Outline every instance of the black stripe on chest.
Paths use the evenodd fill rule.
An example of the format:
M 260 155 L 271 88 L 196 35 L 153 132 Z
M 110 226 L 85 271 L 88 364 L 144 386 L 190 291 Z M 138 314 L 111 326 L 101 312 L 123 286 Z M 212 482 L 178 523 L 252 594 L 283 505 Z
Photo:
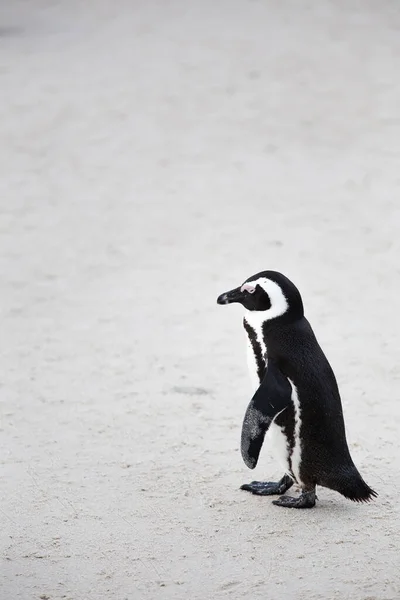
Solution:
M 260 383 L 265 376 L 266 370 L 266 362 L 263 356 L 262 349 L 257 337 L 255 330 L 250 326 L 248 322 L 244 318 L 243 323 L 244 327 L 250 341 L 252 347 L 256 362 L 257 369 L 257 373 Z
M 292 471 L 292 455 L 294 450 L 295 440 L 295 423 L 294 406 L 291 404 L 285 411 L 277 416 L 275 420 L 275 423 L 282 431 L 287 440 L 288 448 L 288 455 L 289 471 L 292 477 L 296 479 Z M 243 324 L 251 344 L 255 358 L 257 370 L 257 375 L 261 384 L 266 372 L 267 362 L 263 355 L 262 348 L 259 342 L 255 331 L 244 318 Z

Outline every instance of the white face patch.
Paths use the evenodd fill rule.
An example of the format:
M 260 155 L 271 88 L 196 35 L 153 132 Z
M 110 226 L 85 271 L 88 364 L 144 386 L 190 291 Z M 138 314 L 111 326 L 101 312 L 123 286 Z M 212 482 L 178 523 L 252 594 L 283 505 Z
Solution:
M 282 316 L 289 308 L 288 302 L 280 286 L 275 282 L 266 278 L 258 278 L 260 279 L 246 283 L 242 287 L 242 291 L 248 285 L 254 289 L 258 285 L 263 288 L 270 298 L 271 306 L 268 310 L 262 311 L 250 311 L 246 310 L 246 319 L 251 325 L 255 327 L 266 321 Z
M 272 281 L 266 278 L 260 278 L 242 285 L 241 291 L 250 291 L 251 288 L 254 292 L 257 285 L 260 285 L 266 292 L 270 299 L 271 305 L 270 309 L 263 311 L 254 311 L 246 310 L 245 319 L 254 331 L 261 350 L 262 355 L 266 363 L 267 349 L 265 343 L 262 326 L 267 321 L 282 315 L 288 310 L 288 302 L 279 285 Z M 248 364 L 254 389 L 256 390 L 259 387 L 258 368 L 257 362 L 251 342 L 248 339 Z

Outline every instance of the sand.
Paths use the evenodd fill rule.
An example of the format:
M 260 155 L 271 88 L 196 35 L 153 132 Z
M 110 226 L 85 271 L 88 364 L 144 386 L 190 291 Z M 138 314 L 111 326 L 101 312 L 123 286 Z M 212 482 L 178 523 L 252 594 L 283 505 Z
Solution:
M 400 15 L 398 1 L 311 1 L 178 0 L 98 1 L 2 0 L 0 14 L 1 220 L 0 224 L 1 312 L 1 600 L 208 600 L 212 599 L 395 600 L 400 597 L 399 423 L 400 415 L 399 311 L 400 189 Z M 351 452 L 366 481 L 380 493 L 377 502 L 359 507 L 331 491 L 319 488 L 319 505 L 312 511 L 287 511 L 239 490 L 241 483 L 255 479 L 275 479 L 282 474 L 266 448 L 254 473 L 245 468 L 239 452 L 241 421 L 251 395 L 239 306 L 217 307 L 215 297 L 259 270 L 271 268 L 285 272 L 301 288 L 308 317 L 336 373 L 340 385 Z

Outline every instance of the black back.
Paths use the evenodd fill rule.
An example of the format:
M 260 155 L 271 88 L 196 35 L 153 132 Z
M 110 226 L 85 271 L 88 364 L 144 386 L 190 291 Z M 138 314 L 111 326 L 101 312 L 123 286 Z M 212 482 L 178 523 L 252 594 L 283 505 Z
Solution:
M 296 386 L 300 407 L 302 450 L 301 475 L 303 483 L 312 485 L 319 484 L 336 490 L 354 500 L 367 500 L 374 494 L 361 478 L 350 456 L 346 438 L 341 400 L 335 376 L 332 369 L 321 348 L 307 319 L 304 317 L 286 325 L 277 321 L 264 322 L 263 332 L 267 348 L 267 356 L 274 360 L 283 374 Z M 280 417 L 282 422 L 291 416 L 283 413 L 276 418 L 278 425 Z

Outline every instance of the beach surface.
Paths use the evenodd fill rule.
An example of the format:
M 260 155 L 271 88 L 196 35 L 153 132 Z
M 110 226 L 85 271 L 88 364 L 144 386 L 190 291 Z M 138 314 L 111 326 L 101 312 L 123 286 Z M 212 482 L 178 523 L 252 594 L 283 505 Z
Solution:
M 395 1 L 166 0 L 0 1 L 0 266 L 1 278 L 0 395 L 1 405 L 0 444 L 1 600 L 282 600 L 398 600 L 400 596 L 399 424 L 400 420 L 399 286 L 400 274 L 400 7 Z M 252 390 L 247 370 L 241 306 L 218 307 L 217 296 L 265 268 L 284 272 L 301 289 L 307 316 L 339 380 L 350 451 L 365 480 L 380 494 L 370 505 L 357 505 L 322 487 L 316 509 L 300 512 L 273 506 L 270 499 L 240 492 L 240 484 L 256 479 L 274 480 L 282 475 L 266 446 L 254 473 L 244 466 L 239 451 L 241 424 Z

